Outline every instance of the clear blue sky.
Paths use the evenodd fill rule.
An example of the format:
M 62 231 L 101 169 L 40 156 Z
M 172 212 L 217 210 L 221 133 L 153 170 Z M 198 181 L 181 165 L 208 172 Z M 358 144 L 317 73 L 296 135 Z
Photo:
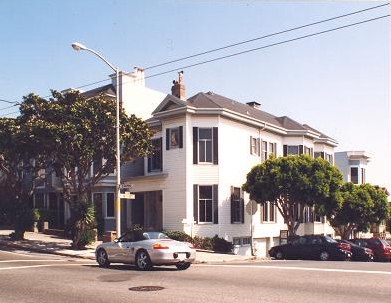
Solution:
M 389 3 L 382 1 L 186 1 L 69 0 L 65 1 L 42 0 L 0 0 L 0 40 L 2 44 L 0 52 L 0 99 L 13 102 L 32 92 L 46 97 L 51 89 L 61 90 L 78 87 L 107 79 L 111 71 L 103 62 L 88 52 L 75 52 L 71 47 L 72 42 L 77 41 L 101 53 L 114 65 L 125 71 L 131 71 L 134 66 L 144 68 L 198 53 L 383 4 Z M 245 44 L 173 64 L 146 70 L 146 86 L 169 94 L 173 78 L 177 78 L 177 71 L 154 77 L 149 76 L 175 69 L 183 69 L 188 98 L 199 92 L 212 91 L 241 102 L 257 101 L 262 104 L 262 109 L 277 116 L 286 115 L 301 123 L 306 123 L 339 141 L 338 151 L 351 150 L 363 150 L 373 155 L 368 170 L 368 182 L 388 187 L 391 192 L 390 132 L 390 17 L 283 44 L 189 68 L 182 67 L 223 56 L 276 43 L 389 14 L 391 10 L 389 5 L 373 10 Z M 10 103 L 0 100 L 0 116 L 16 116 L 18 110 Z M 109 83 L 107 81 L 84 88 L 89 89 Z

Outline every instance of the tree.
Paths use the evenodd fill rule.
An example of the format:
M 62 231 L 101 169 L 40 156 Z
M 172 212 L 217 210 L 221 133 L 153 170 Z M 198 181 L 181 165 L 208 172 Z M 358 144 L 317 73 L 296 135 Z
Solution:
M 6 214 L 6 220 L 14 225 L 15 231 L 13 234 L 13 239 L 23 239 L 25 231 L 30 228 L 33 220 L 32 203 L 32 198 L 35 180 L 44 176 L 39 174 L 40 170 L 44 167 L 44 155 L 30 135 L 31 131 L 31 125 L 22 123 L 21 119 L 7 118 L 0 118 L 0 172 L 1 206 Z
M 114 171 L 116 160 L 116 137 L 115 133 L 116 109 L 115 99 L 103 95 L 87 98 L 77 91 L 73 91 L 63 94 L 52 90 L 52 98 L 46 100 L 32 93 L 26 97 L 20 107 L 21 114 L 20 120 L 31 127 L 30 138 L 36 142 L 40 149 L 46 156 L 47 167 L 51 169 L 62 180 L 64 201 L 69 204 L 71 216 L 70 221 L 72 228 L 72 246 L 77 249 L 84 246 L 82 241 L 83 233 L 91 225 L 91 201 L 89 195 L 95 184 Z M 146 123 L 134 115 L 127 116 L 121 107 L 120 116 L 120 127 L 121 157 L 122 161 L 129 161 L 136 157 L 148 155 L 151 150 L 151 139 L 153 132 L 148 128 Z
M 247 175 L 247 182 L 241 187 L 250 194 L 250 199 L 262 204 L 268 202 L 274 203 L 286 222 L 289 234 L 295 235 L 300 224 L 303 220 L 303 206 L 314 206 L 319 214 L 324 215 L 332 213 L 339 205 L 340 201 L 339 189 L 342 183 L 342 175 L 340 171 L 326 160 L 319 158 L 314 159 L 306 155 L 292 155 L 285 157 L 273 157 L 258 165 L 254 166 Z
M 382 220 L 387 220 L 390 216 L 390 212 L 388 200 L 387 198 L 388 194 L 386 190 L 369 184 L 356 185 L 350 182 L 343 184 L 341 191 L 343 202 L 341 206 L 336 213 L 332 215 L 328 218 L 331 225 L 337 233 L 344 239 L 348 239 L 351 235 L 353 231 L 361 231 L 366 232 L 372 224 L 380 224 Z

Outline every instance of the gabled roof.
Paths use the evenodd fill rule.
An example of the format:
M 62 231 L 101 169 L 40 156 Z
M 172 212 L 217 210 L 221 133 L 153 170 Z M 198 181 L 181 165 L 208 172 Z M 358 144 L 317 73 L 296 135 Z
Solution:
M 205 93 L 202 92 L 190 97 L 186 102 L 172 95 L 168 95 L 156 109 L 152 114 L 153 117 L 151 121 L 167 116 L 182 113 L 223 115 L 232 119 L 236 119 L 246 123 L 259 125 L 260 127 L 288 135 L 299 135 L 308 136 L 323 142 L 337 146 L 337 141 L 331 138 L 306 124 L 302 124 L 286 116 L 278 117 L 254 107 L 211 92 Z
M 96 96 L 100 94 L 108 95 L 110 96 L 114 96 L 116 95 L 115 88 L 112 84 L 108 84 L 108 85 L 103 86 L 87 91 L 82 93 L 83 96 L 87 98 L 91 98 Z

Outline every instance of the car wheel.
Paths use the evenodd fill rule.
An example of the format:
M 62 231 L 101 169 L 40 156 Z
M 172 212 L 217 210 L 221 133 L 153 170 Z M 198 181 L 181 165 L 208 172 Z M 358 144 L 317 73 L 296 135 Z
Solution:
M 321 261 L 325 261 L 329 260 L 330 256 L 328 252 L 326 251 L 322 251 L 320 254 L 320 259 Z
M 99 249 L 96 256 L 96 260 L 100 267 L 109 267 L 110 264 L 107 253 L 106 252 L 104 249 Z
M 148 270 L 152 268 L 152 264 L 149 256 L 147 252 L 143 250 L 141 250 L 137 252 L 136 256 L 136 260 L 135 265 L 138 270 L 144 270 L 142 271 Z
M 275 258 L 279 260 L 280 260 L 284 259 L 284 255 L 281 251 L 277 251 L 275 255 Z
M 178 270 L 184 270 L 188 269 L 191 265 L 191 263 L 189 262 L 183 262 L 185 263 L 180 263 L 176 264 L 176 266 Z

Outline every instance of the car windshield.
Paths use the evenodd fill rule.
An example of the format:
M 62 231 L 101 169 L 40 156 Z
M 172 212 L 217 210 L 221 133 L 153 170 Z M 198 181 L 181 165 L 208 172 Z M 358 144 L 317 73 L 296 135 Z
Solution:
M 380 239 L 376 239 L 380 241 L 383 246 L 390 246 L 386 240 L 379 238 Z
M 336 243 L 337 241 L 332 238 L 328 236 L 324 236 L 324 238 L 327 242 L 332 243 Z
M 161 232 L 157 232 L 153 231 L 151 232 L 144 232 L 143 235 L 145 239 L 169 239 L 169 237 L 163 233 Z

